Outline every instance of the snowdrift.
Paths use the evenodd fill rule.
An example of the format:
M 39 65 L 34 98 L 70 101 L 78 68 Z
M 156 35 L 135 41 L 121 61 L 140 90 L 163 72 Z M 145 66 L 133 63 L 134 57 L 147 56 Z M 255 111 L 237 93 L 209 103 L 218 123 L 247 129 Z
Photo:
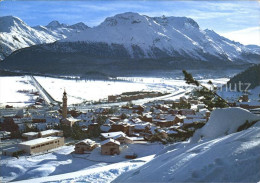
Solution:
M 204 127 L 196 131 L 194 135 L 191 140 L 191 142 L 197 142 L 201 139 L 213 139 L 236 132 L 238 128 L 242 125 L 247 121 L 250 122 L 258 120 L 260 120 L 260 116 L 255 115 L 251 113 L 247 110 L 240 108 L 225 108 L 223 109 L 217 109 L 213 111 L 208 122 L 207 123 Z

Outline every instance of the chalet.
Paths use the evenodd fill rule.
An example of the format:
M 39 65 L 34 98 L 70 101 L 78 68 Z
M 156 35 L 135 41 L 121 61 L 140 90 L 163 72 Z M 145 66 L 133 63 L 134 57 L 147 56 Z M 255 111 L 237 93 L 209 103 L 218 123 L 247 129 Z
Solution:
M 95 143 L 96 142 L 89 139 L 84 139 L 86 140 L 83 140 L 75 144 L 75 151 L 73 151 L 77 154 L 84 154 L 85 151 L 91 151 L 97 147 L 98 145 Z
M 120 134 L 112 138 L 115 140 L 119 141 L 121 145 L 122 144 L 129 144 L 133 143 L 133 140 L 127 136 L 122 134 Z
M 153 120 L 153 118 L 151 114 L 146 114 L 140 119 L 143 121 L 148 122 L 152 122 Z
M 139 123 L 134 125 L 134 132 L 137 133 L 145 132 L 147 128 L 151 125 L 149 122 L 145 122 L 147 123 Z
M 187 116 L 180 115 L 176 115 L 174 120 L 174 124 L 183 123 L 183 122 L 186 117 Z
M 127 124 L 121 123 L 117 123 L 119 124 L 112 124 L 111 126 L 111 130 L 110 128 L 109 132 L 113 132 L 122 131 L 122 132 L 127 133 L 128 129 Z
M 24 142 L 18 144 L 18 147 L 23 150 L 27 153 L 32 154 L 43 152 L 56 148 L 60 147 L 64 145 L 64 138 L 62 137 L 46 137 L 42 138 L 38 138 L 33 140 L 31 140 Z
M 120 144 L 120 142 L 113 139 L 108 139 L 100 143 L 101 145 L 101 154 L 104 155 L 111 155 L 120 154 L 120 148 L 119 150 Z

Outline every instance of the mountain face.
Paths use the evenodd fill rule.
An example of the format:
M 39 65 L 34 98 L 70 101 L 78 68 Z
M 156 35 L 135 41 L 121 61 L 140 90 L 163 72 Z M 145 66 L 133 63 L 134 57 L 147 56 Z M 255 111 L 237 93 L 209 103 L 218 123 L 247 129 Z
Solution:
M 183 56 L 187 55 L 197 60 L 208 61 L 208 58 L 204 55 L 210 55 L 218 58 L 222 60 L 232 61 L 245 60 L 244 54 L 250 53 L 255 54 L 255 52 L 241 44 L 227 39 L 210 30 L 201 30 L 198 24 L 192 19 L 184 17 L 153 17 L 143 16 L 136 13 L 125 13 L 108 18 L 98 26 L 66 38 L 61 42 L 74 42 L 78 41 L 89 42 L 101 42 L 110 44 L 112 43 L 122 45 L 126 48 L 131 56 L 132 57 L 156 58 L 157 57 L 154 52 L 153 49 L 159 50 L 170 57 L 176 55 L 176 53 Z M 134 55 L 135 51 L 132 47 L 138 46 L 143 55 Z M 254 58 L 246 61 L 249 62 L 255 62 Z
M 50 68 L 45 67 L 47 64 L 51 64 L 52 68 L 56 71 L 81 73 L 93 69 L 98 70 L 106 68 L 105 70 L 128 69 L 163 69 L 178 68 L 182 66 L 189 68 L 193 68 L 222 66 L 255 63 L 259 63 L 260 59 L 260 53 L 254 48 L 248 47 L 223 37 L 211 30 L 202 30 L 196 22 L 192 19 L 184 17 L 150 17 L 133 13 L 123 13 L 108 18 L 98 26 L 90 28 L 81 23 L 75 24 L 70 26 L 54 21 L 49 24 L 45 27 L 41 26 L 35 27 L 33 29 L 52 36 L 57 35 L 59 40 L 54 43 L 39 45 L 17 51 L 5 59 L 1 66 L 8 69 L 25 70 L 29 72 L 29 68 L 37 72 L 50 72 Z M 72 29 L 77 31 L 70 31 Z M 41 63 L 43 67 L 40 67 Z
M 58 21 L 54 21 L 48 24 L 46 27 L 42 26 L 30 27 L 20 19 L 16 17 L 10 16 L 0 17 L 0 61 L 4 59 L 5 57 L 9 55 L 14 51 L 25 47 L 29 47 L 33 45 L 39 44 L 50 43 L 54 42 L 60 39 L 63 39 L 70 35 L 70 34 L 84 30 L 88 28 L 85 24 L 81 23 L 70 26 L 64 24 L 60 24 Z
M 241 85 L 241 90 L 244 90 L 253 89 L 258 86 L 260 86 L 260 64 L 257 64 L 247 69 L 231 78 L 228 82 L 227 85 L 233 87 L 234 89 L 236 84 L 238 88 L 239 83 L 241 83 L 244 85 Z M 248 83 L 250 83 L 249 87 L 248 88 Z

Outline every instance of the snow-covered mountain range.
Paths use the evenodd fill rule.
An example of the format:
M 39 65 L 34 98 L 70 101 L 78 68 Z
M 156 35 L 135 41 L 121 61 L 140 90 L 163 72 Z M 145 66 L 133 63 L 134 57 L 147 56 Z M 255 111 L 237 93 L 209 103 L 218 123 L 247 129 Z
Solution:
M 60 64 L 66 60 L 66 64 L 73 64 L 78 71 L 89 69 L 93 66 L 96 70 L 100 70 L 102 65 L 107 64 L 114 69 L 118 69 L 133 67 L 132 61 L 138 62 L 136 68 L 145 68 L 148 64 L 143 60 L 150 61 L 150 67 L 163 69 L 166 68 L 174 68 L 178 65 L 195 66 L 200 69 L 200 65 L 207 65 L 240 64 L 259 63 L 260 57 L 258 46 L 246 46 L 223 37 L 212 30 L 202 30 L 199 26 L 193 19 L 185 17 L 150 17 L 136 13 L 128 12 L 106 18 L 101 24 L 95 27 L 91 28 L 82 23 L 75 24 L 71 26 L 54 21 L 46 26 L 39 26 L 31 28 L 19 19 L 12 17 L 2 17 L 0 26 L 5 28 L 0 29 L 3 34 L 1 45 L 4 49 L 3 57 L 16 49 L 30 46 L 29 48 L 19 50 L 5 59 L 3 65 L 9 69 L 24 70 L 22 67 L 29 66 L 33 69 L 37 69 L 41 63 L 50 64 L 54 67 L 61 68 Z M 35 44 L 42 44 L 37 46 L 31 46 Z
M 133 13 L 122 13 L 108 18 L 98 26 L 91 29 L 88 29 L 78 34 L 74 34 L 61 41 L 66 42 L 73 42 L 77 41 L 92 42 L 102 42 L 110 44 L 114 43 L 122 45 L 126 48 L 132 57 L 144 57 L 148 58 L 157 56 L 152 49 L 157 49 L 169 56 L 175 56 L 176 53 L 184 56 L 186 55 L 199 60 L 207 60 L 206 54 L 231 61 L 239 60 L 243 60 L 243 54 L 251 53 L 255 53 L 255 50 L 238 43 L 225 38 L 219 35 L 212 30 L 202 30 L 199 26 L 193 19 L 184 17 L 150 17 Z M 137 54 L 134 49 L 134 46 L 138 46 L 141 53 Z
M 61 24 L 57 21 L 52 21 L 46 26 L 42 26 L 30 27 L 18 17 L 10 16 L 0 17 L 0 60 L 2 60 L 16 50 L 38 44 L 51 43 L 56 41 L 67 37 L 74 33 L 79 32 L 88 28 L 84 23 L 79 23 L 72 25 Z

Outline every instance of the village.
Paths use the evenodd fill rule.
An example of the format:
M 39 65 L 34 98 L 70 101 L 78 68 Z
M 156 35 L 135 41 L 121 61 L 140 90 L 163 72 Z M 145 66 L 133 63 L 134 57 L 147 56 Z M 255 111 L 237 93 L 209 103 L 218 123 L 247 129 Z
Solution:
M 100 155 L 108 155 L 112 156 L 117 155 L 130 144 L 150 144 L 155 142 L 163 144 L 171 143 L 185 140 L 192 136 L 196 129 L 203 127 L 210 117 L 211 111 L 206 108 L 201 99 L 189 93 L 176 100 L 154 100 L 141 105 L 137 105 L 130 101 L 125 105 L 120 106 L 104 107 L 89 110 L 86 112 L 82 112 L 67 106 L 68 96 L 64 90 L 61 107 L 53 106 L 50 108 L 32 108 L 19 109 L 16 114 L 8 114 L 0 116 L 1 128 L 1 148 L 3 156 L 13 156 L 18 158 L 23 155 L 32 155 L 42 153 L 47 153 L 65 145 L 74 145 L 74 154 L 88 154 L 95 149 L 98 148 Z M 233 107 L 238 106 L 250 110 L 254 113 L 259 113 L 260 106 L 249 102 L 248 94 L 244 94 L 235 102 L 233 101 L 228 104 Z M 138 153 L 131 150 L 125 156 L 126 159 L 133 159 L 138 157 Z M 6 143 L 9 139 L 21 139 L 13 143 Z M 39 99 L 35 104 L 44 104 L 44 99 Z M 108 96 L 108 100 L 117 99 L 114 97 Z M 1 110 L 5 112 L 9 110 L 7 105 L 6 108 Z M 158 94 L 154 94 L 150 97 L 153 97 Z

